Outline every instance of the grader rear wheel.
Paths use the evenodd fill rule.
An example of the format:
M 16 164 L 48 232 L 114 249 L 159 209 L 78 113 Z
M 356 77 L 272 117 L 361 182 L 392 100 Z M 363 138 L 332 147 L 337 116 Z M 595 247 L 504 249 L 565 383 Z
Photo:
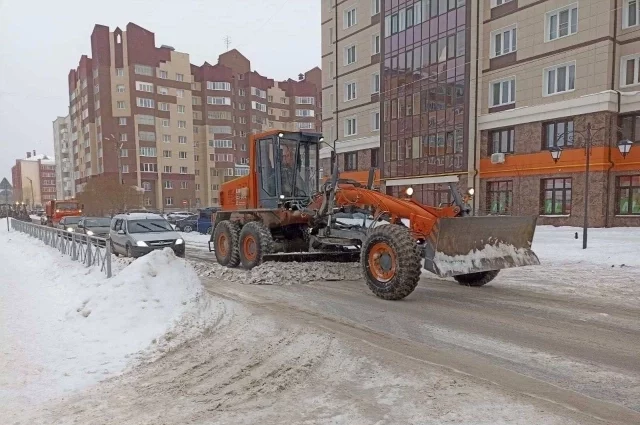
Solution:
M 239 243 L 240 226 L 236 223 L 226 220 L 220 222 L 216 227 L 213 237 L 215 254 L 217 262 L 223 266 L 236 267 L 240 264 Z
M 386 300 L 400 300 L 412 293 L 419 281 L 421 270 L 421 257 L 416 243 L 407 229 L 401 226 L 389 224 L 377 227 L 373 229 L 363 244 L 361 256 L 361 263 L 366 282 L 371 291 L 377 296 Z
M 264 254 L 265 255 L 273 252 L 273 240 L 271 232 L 265 225 L 259 222 L 249 222 L 243 226 L 239 236 L 240 254 L 240 259 L 243 267 L 250 269 L 262 263 Z

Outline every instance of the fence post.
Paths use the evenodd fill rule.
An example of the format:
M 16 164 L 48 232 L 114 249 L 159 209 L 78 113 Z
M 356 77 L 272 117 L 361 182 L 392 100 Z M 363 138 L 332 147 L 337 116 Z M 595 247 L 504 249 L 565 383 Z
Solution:
M 92 256 L 90 239 L 87 239 L 86 263 L 87 267 L 91 266 L 92 260 Z
M 107 278 L 108 278 L 112 277 L 111 262 L 111 249 L 110 238 L 111 237 L 107 236 L 105 244 L 105 260 L 106 264 Z

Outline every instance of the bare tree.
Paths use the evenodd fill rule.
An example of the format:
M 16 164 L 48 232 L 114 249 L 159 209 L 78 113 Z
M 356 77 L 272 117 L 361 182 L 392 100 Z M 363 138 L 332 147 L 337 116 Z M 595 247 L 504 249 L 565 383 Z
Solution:
M 86 185 L 83 192 L 78 193 L 77 197 L 84 205 L 85 213 L 89 215 L 110 216 L 130 209 L 139 208 L 142 204 L 142 196 L 136 187 L 119 184 L 117 176 L 99 176 L 89 180 Z

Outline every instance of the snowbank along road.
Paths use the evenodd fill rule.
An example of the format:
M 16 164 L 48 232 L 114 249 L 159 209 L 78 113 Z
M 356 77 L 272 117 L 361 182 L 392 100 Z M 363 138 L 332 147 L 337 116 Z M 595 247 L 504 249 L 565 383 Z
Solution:
M 631 280 L 637 281 L 639 265 L 625 258 L 625 267 L 602 258 L 582 262 L 576 257 L 559 264 L 547 260 L 547 266 L 507 271 L 485 288 L 467 288 L 445 280 L 430 279 L 427 273 L 416 291 L 407 299 L 394 303 L 373 297 L 360 279 L 359 268 L 349 264 L 266 264 L 250 272 L 225 269 L 211 262 L 212 255 L 196 246 L 187 252 L 189 266 L 176 258 L 183 276 L 197 274 L 210 296 L 198 295 L 201 300 L 181 314 L 207 311 L 207 328 L 185 324 L 192 334 L 175 341 L 175 327 L 159 339 L 176 342 L 137 356 L 125 373 L 61 399 L 33 406 L 31 412 L 0 411 L 0 417 L 10 417 L 9 423 L 32 424 L 185 424 L 283 424 L 640 424 L 640 367 L 637 354 L 640 348 L 640 290 Z M 181 312 L 178 308 L 162 320 L 171 321 Z M 142 267 L 153 275 L 162 266 Z M 591 285 L 585 281 L 598 276 L 598 282 Z M 192 288 L 187 293 L 200 294 L 200 289 Z M 140 271 L 139 259 L 131 265 Z M 549 239 L 549 246 L 562 245 Z M 154 284 L 147 276 L 147 286 Z

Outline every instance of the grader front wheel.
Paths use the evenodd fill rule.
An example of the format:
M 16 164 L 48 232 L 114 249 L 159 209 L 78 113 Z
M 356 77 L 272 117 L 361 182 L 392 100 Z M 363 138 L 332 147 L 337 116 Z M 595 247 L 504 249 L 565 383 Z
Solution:
M 407 229 L 401 226 L 389 224 L 377 227 L 372 230 L 362 247 L 361 256 L 361 263 L 366 282 L 371 291 L 377 296 L 386 300 L 400 300 L 411 294 L 418 284 L 421 272 L 421 257 L 416 243 Z
M 239 241 L 240 226 L 236 223 L 226 220 L 220 222 L 215 228 L 213 236 L 215 256 L 218 263 L 223 266 L 232 267 L 237 267 L 240 262 L 240 258 L 238 241 Z

